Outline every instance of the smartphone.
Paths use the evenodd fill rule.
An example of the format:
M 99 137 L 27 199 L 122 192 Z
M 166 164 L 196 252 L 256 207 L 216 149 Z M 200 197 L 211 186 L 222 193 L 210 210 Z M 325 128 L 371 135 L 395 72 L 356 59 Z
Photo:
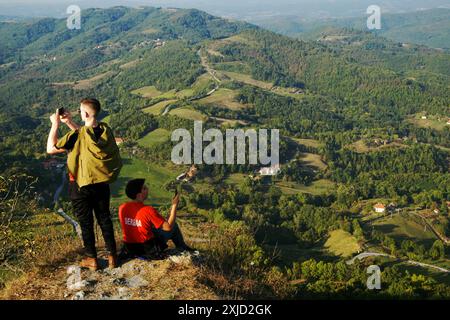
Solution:
M 57 109 L 57 113 L 60 117 L 61 116 L 65 113 L 65 108 L 63 107 Z

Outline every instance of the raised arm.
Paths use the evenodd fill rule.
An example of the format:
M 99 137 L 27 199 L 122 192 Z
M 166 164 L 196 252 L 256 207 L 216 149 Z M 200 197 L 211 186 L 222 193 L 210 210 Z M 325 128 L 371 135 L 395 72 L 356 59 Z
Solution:
M 58 130 L 60 123 L 60 116 L 55 113 L 50 116 L 50 120 L 52 125 L 49 134 L 47 141 L 47 153 L 50 154 L 56 154 L 65 152 L 65 150 L 64 149 L 60 149 L 58 150 L 55 146 L 58 140 Z
M 164 231 L 168 231 L 172 230 L 176 220 L 176 216 L 177 208 L 180 198 L 180 194 L 177 194 L 172 200 L 172 204 L 168 219 L 163 223 L 162 228 Z

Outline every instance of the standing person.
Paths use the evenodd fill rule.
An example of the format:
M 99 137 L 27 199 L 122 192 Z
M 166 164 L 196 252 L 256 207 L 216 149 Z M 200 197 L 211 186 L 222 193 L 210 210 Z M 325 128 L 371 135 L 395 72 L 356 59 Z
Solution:
M 156 258 L 160 257 L 160 253 L 167 247 L 167 243 L 170 239 L 175 244 L 176 248 L 185 251 L 196 251 L 185 243 L 181 231 L 176 222 L 176 216 L 180 195 L 176 194 L 172 200 L 172 205 L 167 220 L 158 213 L 158 211 L 151 206 L 143 204 L 148 197 L 148 188 L 145 184 L 145 179 L 135 179 L 128 182 L 126 189 L 126 195 L 132 200 L 123 204 L 119 207 L 119 218 L 122 228 L 124 247 L 129 254 L 137 256 L 144 256 L 152 258 Z
M 84 246 L 85 256 L 81 262 L 81 266 L 94 270 L 98 270 L 97 252 L 95 244 L 94 223 L 93 212 L 102 231 L 103 237 L 109 254 L 108 258 L 109 268 L 115 268 L 117 264 L 117 252 L 113 226 L 110 213 L 110 191 L 109 184 L 116 180 L 122 166 L 122 160 L 111 128 L 105 123 L 96 121 L 101 108 L 99 101 L 95 99 L 83 99 L 80 104 L 79 112 L 84 123 L 81 127 L 73 122 L 69 112 L 65 112 L 61 115 L 57 112 L 52 114 L 50 118 L 52 125 L 47 142 L 47 154 L 56 154 L 69 151 L 67 161 L 70 181 L 69 186 L 69 192 L 75 214 L 80 224 Z M 72 130 L 58 140 L 58 129 L 61 121 Z

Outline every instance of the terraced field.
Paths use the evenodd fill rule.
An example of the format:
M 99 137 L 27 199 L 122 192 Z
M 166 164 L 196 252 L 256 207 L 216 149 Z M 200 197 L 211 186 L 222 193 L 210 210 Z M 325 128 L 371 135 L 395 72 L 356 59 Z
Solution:
M 207 104 L 218 105 L 222 107 L 228 108 L 232 110 L 237 110 L 242 109 L 247 107 L 245 105 L 235 101 L 235 98 L 238 93 L 236 90 L 234 90 L 223 88 L 221 88 L 209 96 L 198 100 L 195 102 L 202 104 Z
M 196 121 L 204 121 L 208 118 L 207 117 L 201 113 L 191 108 L 187 107 L 180 107 L 182 108 L 177 108 L 170 111 L 169 114 L 171 115 L 175 115 L 180 117 L 183 118 Z
M 162 114 L 164 110 L 168 105 L 177 101 L 178 100 L 167 100 L 155 104 L 151 106 L 147 107 L 143 109 L 143 112 L 148 113 L 154 115 L 158 115 Z
M 136 94 L 142 96 L 140 97 L 149 98 L 153 98 L 161 95 L 162 93 L 161 91 L 157 90 L 155 86 L 148 86 L 132 91 L 132 94 Z
M 289 182 L 281 181 L 275 183 L 276 186 L 280 188 L 281 191 L 285 194 L 310 193 L 308 194 L 319 195 L 331 191 L 335 188 L 335 183 L 327 179 L 322 179 L 311 182 L 311 185 L 307 186 L 293 182 Z
M 107 72 L 103 73 L 87 79 L 84 79 L 73 82 L 67 82 L 53 83 L 52 85 L 56 87 L 61 86 L 71 86 L 76 90 L 84 90 L 92 88 L 96 85 L 102 80 L 111 76 L 115 74 L 112 70 Z

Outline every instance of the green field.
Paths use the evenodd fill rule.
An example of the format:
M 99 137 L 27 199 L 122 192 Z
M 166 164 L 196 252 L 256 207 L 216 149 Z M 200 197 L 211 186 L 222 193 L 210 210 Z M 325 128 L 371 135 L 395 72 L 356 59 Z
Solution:
M 226 184 L 237 185 L 244 183 L 245 179 L 249 176 L 247 174 L 237 173 L 232 173 L 234 174 L 230 174 L 224 181 Z
M 400 143 L 396 142 L 389 143 L 385 145 L 382 145 L 375 147 L 368 146 L 364 141 L 365 140 L 359 140 L 347 146 L 347 148 L 359 153 L 364 153 L 373 151 L 377 151 L 390 148 L 399 148 L 406 147 L 406 146 Z
M 297 138 L 293 138 L 291 139 L 302 145 L 309 147 L 318 148 L 322 147 L 322 143 L 318 140 L 314 139 L 307 139 Z
M 236 95 L 237 95 L 237 91 L 229 89 L 224 88 L 220 88 L 212 94 L 210 96 L 197 100 L 198 103 L 203 104 L 213 104 L 218 105 L 222 107 L 228 108 L 232 110 L 236 110 L 245 108 L 246 106 L 234 100 Z
M 225 71 L 219 71 L 224 74 L 228 77 L 239 82 L 241 82 L 264 89 L 269 90 L 273 87 L 273 84 L 269 82 L 266 82 L 253 79 L 250 75 L 240 73 Z
M 274 184 L 281 189 L 280 190 L 285 194 L 309 193 L 314 195 L 318 195 L 323 194 L 334 189 L 336 185 L 331 181 L 327 179 L 322 179 L 314 181 L 311 185 L 307 186 L 293 182 L 289 182 L 281 181 Z
M 296 98 L 301 98 L 304 96 L 303 93 L 295 93 L 300 89 L 294 88 L 274 87 L 273 83 L 257 80 L 251 77 L 251 75 L 236 72 L 226 71 L 219 71 L 224 75 L 233 80 L 240 82 L 267 90 L 271 90 L 271 91 L 280 95 L 288 96 Z
M 388 216 L 374 222 L 373 225 L 375 229 L 382 232 L 387 235 L 392 237 L 398 242 L 409 239 L 419 243 L 431 246 L 433 242 L 437 239 L 436 237 L 429 228 L 425 229 L 423 225 L 419 223 L 414 220 L 410 216 L 395 214 L 392 217 Z
M 360 251 L 360 247 L 355 237 L 349 233 L 343 230 L 339 229 L 338 230 L 334 230 L 329 233 L 329 237 L 323 246 L 327 249 L 326 250 L 333 254 L 337 256 L 346 257 L 350 256 Z
M 158 115 L 162 114 L 167 105 L 168 105 L 177 101 L 178 100 L 165 100 L 167 101 L 162 101 L 151 106 L 147 107 L 142 110 L 143 112 L 148 113 L 154 115 Z
M 280 244 L 276 245 L 265 245 L 266 252 L 275 252 L 279 254 L 279 264 L 282 266 L 292 266 L 292 263 L 296 262 L 303 261 L 313 258 L 319 260 L 323 260 L 324 256 L 323 248 L 319 245 L 313 247 L 303 248 L 296 244 Z
M 167 129 L 159 128 L 149 133 L 145 136 L 137 141 L 138 144 L 144 147 L 151 147 L 155 145 L 163 143 L 169 140 L 170 138 L 170 133 Z
M 153 98 L 161 95 L 162 93 L 154 86 L 147 86 L 133 91 L 130 93 L 135 94 L 136 94 L 146 98 Z
M 168 182 L 174 179 L 177 175 L 177 171 L 172 168 L 160 166 L 140 159 L 133 158 L 127 154 L 122 154 L 124 165 L 121 171 L 118 181 L 117 181 L 111 185 L 111 205 L 117 207 L 119 204 L 129 200 L 125 194 L 125 186 L 129 180 L 137 178 L 145 178 L 147 186 L 149 187 L 149 196 L 147 202 L 149 204 L 158 206 L 164 204 L 169 204 L 173 194 L 164 189 L 164 185 Z
M 171 115 L 175 115 L 180 117 L 183 118 L 196 121 L 205 121 L 207 117 L 198 111 L 192 109 L 188 107 L 180 107 L 182 108 L 177 108 L 170 111 L 169 114 Z
M 302 153 L 300 157 L 299 158 L 300 161 L 305 162 L 308 166 L 312 166 L 317 168 L 321 170 L 325 170 L 327 167 L 327 165 L 321 160 L 321 156 L 316 154 L 310 153 Z
M 205 73 L 199 76 L 191 87 L 195 90 L 201 90 L 206 88 L 212 84 L 214 84 L 214 81 L 209 73 Z
M 439 131 L 443 130 L 446 126 L 450 127 L 450 125 L 447 125 L 446 123 L 448 119 L 447 117 L 428 116 L 427 119 L 422 119 L 420 115 L 415 115 L 415 116 L 408 119 L 407 121 L 417 126 L 417 127 L 428 128 L 434 129 Z
M 132 91 L 133 94 L 136 94 L 146 98 L 155 98 L 159 99 L 172 100 L 188 98 L 194 96 L 197 92 L 206 88 L 213 83 L 210 74 L 203 74 L 197 78 L 190 88 L 186 88 L 182 90 L 178 90 L 174 89 L 164 92 L 159 91 L 153 86 L 148 86 Z

